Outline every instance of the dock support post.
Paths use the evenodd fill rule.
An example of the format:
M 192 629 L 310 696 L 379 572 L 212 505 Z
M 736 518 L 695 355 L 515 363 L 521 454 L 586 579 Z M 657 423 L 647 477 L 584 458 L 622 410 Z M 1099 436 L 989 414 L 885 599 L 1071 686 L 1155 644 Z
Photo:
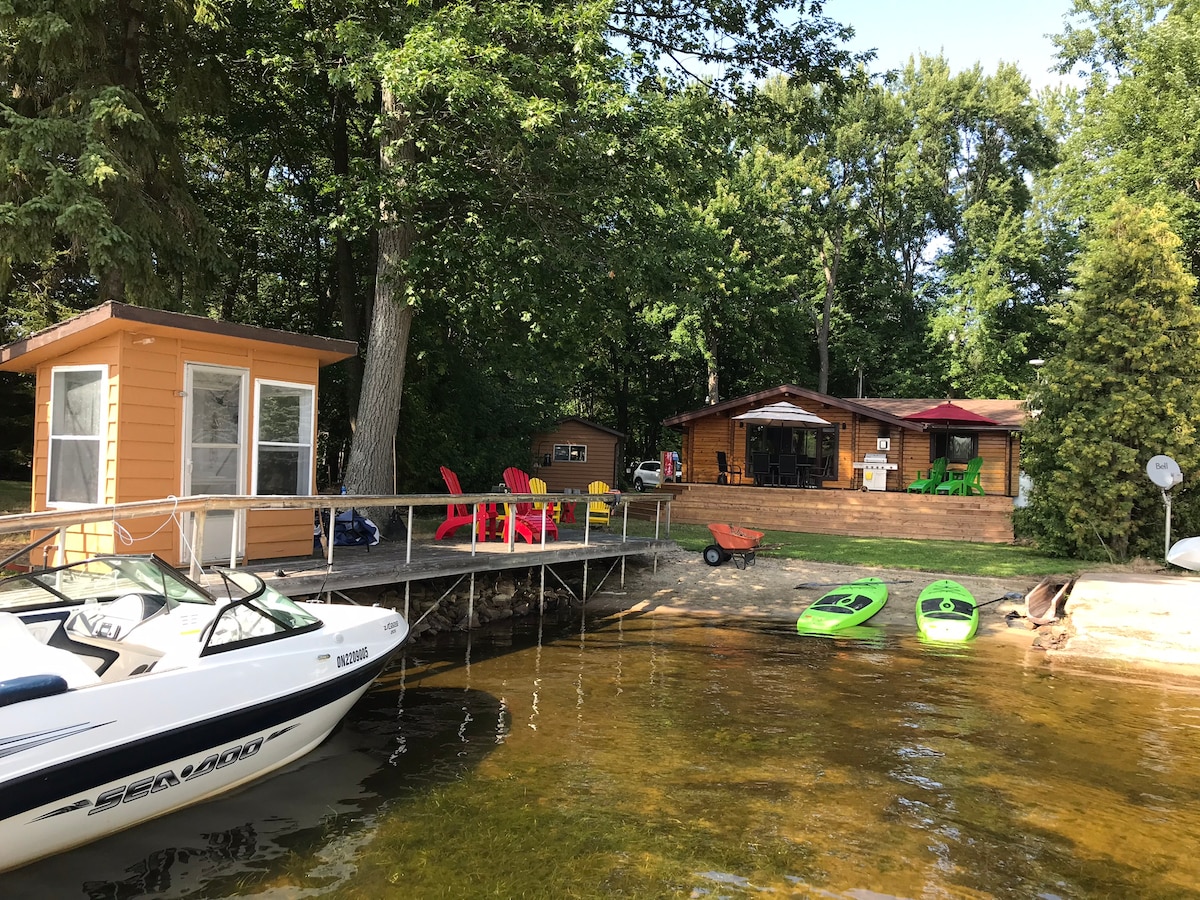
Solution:
M 581 596 L 581 608 L 586 607 L 588 595 L 587 587 L 588 581 L 589 564 L 587 559 L 584 560 L 583 575 L 583 580 Z
M 195 512 L 192 521 L 191 552 L 189 575 L 193 580 L 199 580 L 202 576 L 203 538 L 206 515 L 206 509 L 200 509 Z
M 470 632 L 473 619 L 473 612 L 475 593 L 475 574 L 473 571 L 470 576 L 469 593 L 467 628 L 468 633 Z
M 334 544 L 334 535 L 336 528 L 336 506 L 329 506 L 329 522 L 327 538 L 327 546 L 326 563 L 328 568 L 332 569 L 333 564 Z
M 539 615 L 544 614 L 545 575 L 546 567 L 544 563 L 540 567 L 540 580 L 539 603 Z

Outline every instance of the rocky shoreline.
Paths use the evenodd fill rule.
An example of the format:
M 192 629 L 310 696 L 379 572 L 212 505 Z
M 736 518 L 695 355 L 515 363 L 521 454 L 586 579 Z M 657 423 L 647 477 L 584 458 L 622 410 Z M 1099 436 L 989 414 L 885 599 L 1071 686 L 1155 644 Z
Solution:
M 630 560 L 623 586 L 614 572 L 603 587 L 589 597 L 587 608 L 593 612 L 724 615 L 792 622 L 817 596 L 834 586 L 872 575 L 889 583 L 889 603 L 871 622 L 886 626 L 911 627 L 917 594 L 931 581 L 950 576 L 971 591 L 980 607 L 980 634 L 1016 641 L 1056 657 L 1095 660 L 1125 666 L 1167 668 L 1190 675 L 1200 673 L 1200 579 L 1154 571 L 1089 572 L 1078 578 L 1067 600 L 1064 616 L 1054 623 L 1034 625 L 1026 615 L 1024 596 L 1041 579 L 1031 576 L 977 577 L 837 565 L 760 557 L 752 567 L 739 568 L 731 561 L 716 567 L 705 565 L 699 554 L 676 549 L 659 555 L 656 562 Z M 470 583 L 413 583 L 409 599 L 414 641 L 451 631 L 465 631 L 510 618 L 537 615 L 540 601 L 545 612 L 580 606 L 578 582 L 569 590 L 548 577 L 544 597 L 537 567 L 476 577 L 472 599 Z M 404 589 L 392 589 L 362 600 L 404 609 Z

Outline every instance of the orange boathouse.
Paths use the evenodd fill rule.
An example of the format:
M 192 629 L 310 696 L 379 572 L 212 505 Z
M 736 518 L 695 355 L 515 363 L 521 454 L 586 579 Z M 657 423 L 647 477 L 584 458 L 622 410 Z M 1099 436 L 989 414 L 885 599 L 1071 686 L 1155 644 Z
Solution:
M 0 371 L 36 374 L 36 404 L 31 512 L 196 495 L 308 495 L 314 493 L 318 369 L 356 354 L 355 342 L 321 338 L 109 302 L 19 341 L 0 347 Z M 260 559 L 311 555 L 313 538 L 312 510 L 211 511 L 204 519 L 204 563 L 232 559 Z M 69 530 L 68 553 L 156 553 L 181 565 L 192 561 L 184 536 L 192 532 L 185 515 L 180 523 L 99 523 Z

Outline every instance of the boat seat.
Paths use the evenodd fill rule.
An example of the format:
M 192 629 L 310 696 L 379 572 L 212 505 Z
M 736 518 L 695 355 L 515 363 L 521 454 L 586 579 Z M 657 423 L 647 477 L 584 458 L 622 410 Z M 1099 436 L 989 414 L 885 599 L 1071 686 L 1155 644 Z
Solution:
M 82 687 L 100 682 L 100 678 L 84 660 L 70 651 L 48 646 L 37 639 L 16 614 L 0 611 L 0 682 L 33 675 L 56 675 L 62 677 L 70 688 Z
M 118 641 L 127 638 L 131 632 L 167 608 L 164 599 L 156 596 L 130 592 L 109 603 L 100 605 L 88 604 L 74 614 L 66 624 L 67 631 L 73 634 Z

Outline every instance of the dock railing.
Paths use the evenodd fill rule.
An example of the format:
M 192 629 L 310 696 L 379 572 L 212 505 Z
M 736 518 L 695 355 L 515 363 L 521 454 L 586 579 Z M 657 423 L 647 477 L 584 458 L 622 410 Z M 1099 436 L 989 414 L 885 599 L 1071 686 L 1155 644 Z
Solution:
M 596 501 L 605 502 L 622 513 L 622 541 L 627 540 L 630 504 L 655 502 L 654 537 L 659 540 L 661 530 L 669 538 L 671 493 L 603 494 L 514 494 L 493 492 L 479 494 L 333 495 L 199 495 L 0 516 L 0 535 L 42 530 L 57 534 L 56 559 L 59 564 L 65 562 L 66 536 L 71 528 L 102 522 L 117 522 L 148 517 L 192 513 L 191 534 L 184 542 L 190 551 L 190 576 L 199 577 L 204 554 L 203 539 L 206 514 L 215 511 L 310 509 L 328 511 L 331 532 L 339 509 L 407 508 L 405 563 L 412 560 L 414 512 L 417 508 L 471 505 L 474 518 L 471 534 L 471 554 L 476 555 L 481 506 L 521 503 L 576 503 L 582 505 L 585 546 L 592 540 L 587 506 Z M 335 544 L 331 533 L 325 536 L 326 564 L 333 566 Z M 50 539 L 48 535 L 6 560 L 0 561 L 1 566 L 27 553 L 38 544 Z M 510 528 L 506 544 L 508 552 L 515 552 L 516 528 Z M 237 567 L 236 539 L 231 542 L 230 567 Z M 541 545 L 544 550 L 546 529 L 542 528 Z

